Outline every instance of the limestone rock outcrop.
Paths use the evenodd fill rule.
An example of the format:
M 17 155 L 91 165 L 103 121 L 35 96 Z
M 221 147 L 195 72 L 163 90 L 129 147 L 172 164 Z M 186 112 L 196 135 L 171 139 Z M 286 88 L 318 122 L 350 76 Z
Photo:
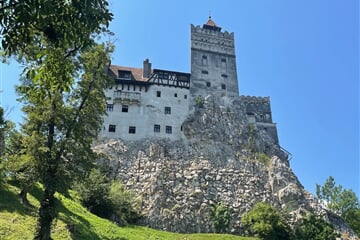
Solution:
M 126 142 L 119 139 L 104 139 L 96 143 L 94 149 L 103 155 L 101 162 L 109 169 L 109 173 L 123 181 L 127 188 L 135 191 L 141 200 L 143 218 L 140 223 L 154 228 L 177 232 L 213 232 L 214 228 L 210 214 L 211 206 L 220 202 L 228 206 L 231 210 L 231 232 L 236 233 L 242 233 L 240 221 L 242 215 L 248 211 L 259 201 L 266 202 L 277 208 L 288 211 L 292 216 L 294 221 L 306 212 L 313 212 L 326 217 L 331 220 L 333 216 L 320 206 L 314 197 L 305 190 L 289 166 L 288 154 L 264 131 L 249 123 L 243 106 L 239 98 L 218 98 L 211 95 L 203 99 L 203 104 L 194 111 L 183 124 L 184 139 L 177 141 L 169 141 L 165 139 L 148 138 L 140 141 Z M 338 228 L 344 231 L 352 232 L 340 219 L 336 218 Z

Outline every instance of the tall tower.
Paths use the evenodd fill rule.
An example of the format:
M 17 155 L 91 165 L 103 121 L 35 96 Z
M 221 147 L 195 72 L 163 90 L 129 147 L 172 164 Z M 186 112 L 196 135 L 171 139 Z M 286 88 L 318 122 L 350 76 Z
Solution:
M 190 92 L 192 97 L 201 96 L 205 96 L 209 93 L 215 94 L 221 96 L 239 96 L 236 66 L 236 60 L 234 42 L 234 32 L 230 33 L 226 31 L 222 32 L 221 27 L 217 26 L 210 16 L 208 20 L 202 27 L 191 25 L 191 79 Z

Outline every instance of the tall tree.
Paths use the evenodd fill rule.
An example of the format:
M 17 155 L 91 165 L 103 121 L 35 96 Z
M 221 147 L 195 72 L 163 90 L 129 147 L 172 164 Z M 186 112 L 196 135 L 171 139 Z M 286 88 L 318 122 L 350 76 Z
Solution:
M 56 215 L 55 208 L 55 192 L 67 189 L 72 178 L 88 167 L 95 156 L 91 149 L 91 144 L 101 125 L 105 102 L 104 89 L 110 84 L 105 70 L 109 63 L 109 56 L 113 47 L 94 43 L 98 35 L 107 31 L 107 27 L 112 18 L 112 14 L 108 11 L 108 4 L 106 0 L 6 0 L 0 2 L 0 31 L 2 35 L 1 49 L 4 57 L 14 56 L 25 65 L 21 81 L 21 85 L 17 87 L 17 91 L 25 105 L 23 109 L 26 117 L 22 129 L 24 135 L 23 144 L 27 157 L 32 160 L 40 182 L 43 184 L 44 194 L 40 204 L 38 226 L 35 239 L 50 239 L 51 224 Z
M 335 179 L 331 175 L 325 182 L 323 186 L 316 184 L 316 194 L 318 198 L 326 202 L 328 208 L 334 212 L 342 217 L 350 226 L 356 233 L 356 234 L 360 236 L 360 203 L 358 198 L 355 193 L 351 190 L 342 188 L 342 185 L 336 185 Z

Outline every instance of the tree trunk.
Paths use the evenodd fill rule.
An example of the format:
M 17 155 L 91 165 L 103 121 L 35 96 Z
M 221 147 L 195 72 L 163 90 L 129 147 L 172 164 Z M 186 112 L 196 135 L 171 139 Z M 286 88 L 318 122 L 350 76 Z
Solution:
M 30 206 L 30 204 L 27 198 L 27 190 L 25 189 L 21 189 L 21 191 L 19 195 L 21 199 L 21 203 L 26 206 Z
M 51 226 L 52 222 L 55 217 L 55 201 L 54 192 L 47 189 L 45 189 L 44 194 L 39 210 L 39 216 L 37 229 L 36 233 L 35 240 L 51 240 Z

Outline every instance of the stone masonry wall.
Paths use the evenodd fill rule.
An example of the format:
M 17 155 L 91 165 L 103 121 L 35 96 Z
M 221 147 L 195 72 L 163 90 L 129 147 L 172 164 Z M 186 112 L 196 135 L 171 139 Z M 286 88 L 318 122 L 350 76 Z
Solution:
M 248 211 L 259 201 L 266 202 L 279 209 L 287 210 L 293 217 L 292 222 L 307 212 L 314 212 L 321 215 L 328 216 L 326 210 L 322 209 L 313 196 L 306 192 L 290 168 L 287 156 L 273 140 L 265 132 L 249 127 L 246 116 L 244 106 L 239 99 L 219 98 L 209 96 L 204 99 L 203 107 L 197 107 L 195 111 L 183 124 L 185 139 L 180 141 L 169 141 L 165 139 L 147 139 L 139 141 L 127 142 L 109 139 L 97 143 L 94 149 L 103 154 L 102 163 L 108 167 L 110 173 L 122 180 L 128 189 L 135 191 L 141 200 L 143 218 L 140 223 L 154 228 L 177 232 L 214 232 L 214 227 L 210 215 L 211 206 L 220 202 L 228 206 L 231 210 L 231 233 L 242 233 L 240 222 L 242 215 Z M 343 231 L 351 232 L 342 221 L 336 225 Z

